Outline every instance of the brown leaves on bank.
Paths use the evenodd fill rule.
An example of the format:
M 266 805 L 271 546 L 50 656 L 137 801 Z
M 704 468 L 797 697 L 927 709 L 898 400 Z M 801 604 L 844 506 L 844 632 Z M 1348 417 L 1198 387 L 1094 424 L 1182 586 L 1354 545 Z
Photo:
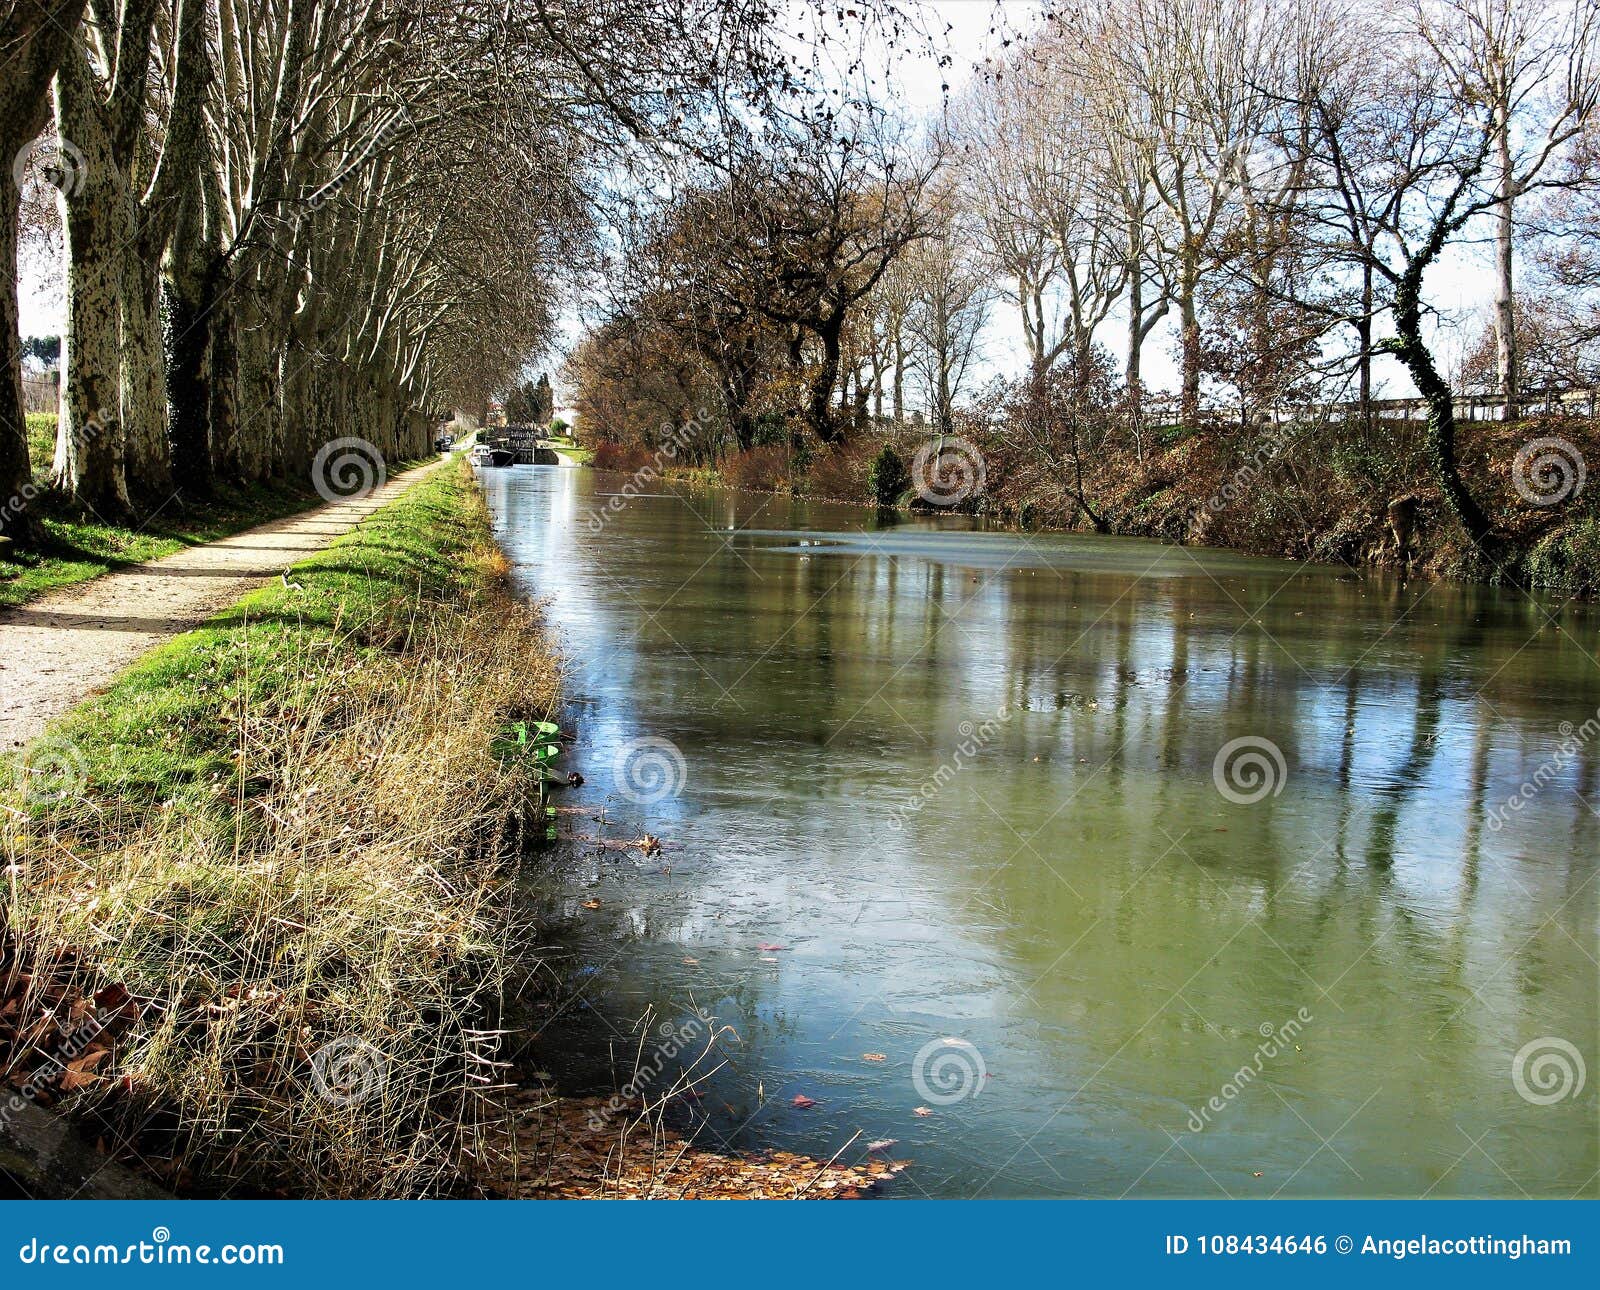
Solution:
M 658 1116 L 643 1115 L 638 1104 L 618 1105 L 604 1098 L 562 1098 L 543 1088 L 520 1090 L 514 1131 L 496 1141 L 497 1152 L 484 1160 L 485 1184 L 504 1194 L 525 1198 L 700 1199 L 856 1199 L 885 1185 L 909 1164 L 871 1159 L 853 1165 L 780 1150 L 741 1154 L 716 1150 L 662 1124 Z

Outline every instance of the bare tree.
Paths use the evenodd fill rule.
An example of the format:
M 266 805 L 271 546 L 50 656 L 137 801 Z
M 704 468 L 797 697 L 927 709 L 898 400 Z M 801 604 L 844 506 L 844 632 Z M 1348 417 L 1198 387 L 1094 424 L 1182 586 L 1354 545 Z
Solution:
M 947 197 L 936 206 L 930 234 L 908 252 L 906 266 L 913 293 L 908 327 L 914 343 L 914 361 L 921 371 L 928 391 L 928 406 L 935 431 L 945 435 L 953 430 L 955 398 L 972 370 L 994 295 L 987 268 L 975 254 Z

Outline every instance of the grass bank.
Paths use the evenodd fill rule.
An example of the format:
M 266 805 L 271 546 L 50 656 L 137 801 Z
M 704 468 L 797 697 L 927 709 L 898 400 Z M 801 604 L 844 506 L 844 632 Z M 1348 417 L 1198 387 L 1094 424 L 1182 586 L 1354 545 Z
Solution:
M 0 1052 L 11 1088 L 41 1104 L 63 1103 L 101 1138 L 182 1194 L 431 1195 L 466 1191 L 481 1138 L 510 1112 L 495 1066 L 498 999 L 522 947 L 508 878 L 517 843 L 508 807 L 528 788 L 530 769 L 489 751 L 508 719 L 548 715 L 558 698 L 558 663 L 534 614 L 510 597 L 482 503 L 463 465 L 424 481 L 274 585 L 150 655 L 105 692 L 55 724 L 14 770 L 0 817 L 6 876 L 0 973 Z
M 72 508 L 48 489 L 33 503 L 44 537 L 36 549 L 21 552 L 0 545 L 0 607 L 20 604 L 47 592 L 90 580 L 107 572 L 165 556 L 182 549 L 226 537 L 256 525 L 291 516 L 324 503 L 307 480 L 303 485 L 278 484 L 219 489 L 215 497 L 199 504 L 176 497 L 142 520 L 111 524 Z M 54 414 L 28 414 L 30 456 L 37 466 L 34 478 L 42 485 L 47 482 L 57 420 Z

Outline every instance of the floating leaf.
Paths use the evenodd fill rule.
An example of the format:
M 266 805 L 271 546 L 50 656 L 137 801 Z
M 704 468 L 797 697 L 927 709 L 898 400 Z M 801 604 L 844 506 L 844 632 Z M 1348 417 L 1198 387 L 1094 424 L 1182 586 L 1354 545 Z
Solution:
M 875 1063 L 883 1063 L 886 1059 L 886 1054 L 875 1052 L 870 1052 L 862 1054 L 862 1059 L 868 1062 Z
M 582 902 L 582 908 L 590 910 L 596 910 L 600 908 L 602 903 L 598 898 L 593 898 Z

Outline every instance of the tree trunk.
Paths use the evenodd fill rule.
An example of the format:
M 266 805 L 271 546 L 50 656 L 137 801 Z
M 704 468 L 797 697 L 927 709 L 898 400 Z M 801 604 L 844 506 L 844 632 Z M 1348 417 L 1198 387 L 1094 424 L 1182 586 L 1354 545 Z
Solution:
M 51 85 L 61 61 L 76 39 L 85 0 L 23 0 L 9 5 L 0 23 L 0 48 L 5 51 L 4 73 L 0 75 L 0 155 L 16 168 L 23 152 L 44 126 L 50 110 Z M 22 390 L 18 286 L 19 188 L 7 175 L 0 208 L 0 354 L 0 533 L 18 542 L 29 542 L 38 535 L 26 507 L 32 491 L 32 466 L 28 455 L 25 407 Z
M 906 367 L 905 347 L 902 338 L 897 334 L 894 343 L 893 383 L 892 388 L 892 404 L 893 418 L 897 427 L 904 423 L 904 382 Z
M 29 457 L 22 380 L 19 330 L 18 249 L 20 192 L 16 184 L 4 181 L 0 186 L 0 276 L 0 393 L 0 533 L 21 544 L 34 536 L 26 505 L 31 487 L 32 469 Z
M 1143 295 L 1142 275 L 1136 268 L 1129 278 L 1129 321 L 1125 370 L 1125 381 L 1130 401 L 1136 403 L 1141 399 L 1142 391 Z
M 160 311 L 160 278 L 155 268 L 145 264 L 141 255 L 133 247 L 122 250 L 120 383 L 126 440 L 126 469 L 131 493 L 163 502 L 172 486 L 165 373 L 165 348 Z
M 812 379 L 807 412 L 808 422 L 820 441 L 829 444 L 840 443 L 842 436 L 832 415 L 832 395 L 838 380 L 841 361 L 844 314 L 840 311 L 826 318 L 816 330 L 822 345 L 822 359 Z
M 1499 200 L 1495 209 L 1495 265 L 1496 269 L 1495 328 L 1498 382 L 1505 405 L 1504 416 L 1507 421 L 1519 416 L 1518 401 L 1520 378 L 1514 299 L 1513 271 L 1515 178 L 1512 165 L 1508 127 L 1503 120 L 1496 137 L 1500 172 Z
M 1194 274 L 1186 268 L 1180 288 L 1178 301 L 1180 312 L 1181 336 L 1181 385 L 1180 418 L 1185 428 L 1191 431 L 1198 430 L 1200 423 L 1201 334 L 1196 301 L 1196 286 Z
M 1372 346 L 1374 294 L 1373 272 L 1371 264 L 1362 267 L 1361 313 L 1356 325 L 1359 349 L 1359 409 L 1364 430 L 1370 435 L 1374 427 L 1374 412 L 1372 404 Z
M 165 290 L 167 379 L 173 478 L 178 487 L 192 497 L 210 494 L 213 484 L 210 426 L 208 354 L 208 325 L 204 313 L 204 290 L 188 273 L 181 271 L 169 275 Z
M 120 397 L 120 250 L 132 238 L 128 204 L 113 157 L 94 78 L 83 48 L 73 48 L 64 59 L 55 83 L 56 115 L 62 137 L 72 140 L 82 156 L 82 167 L 62 191 L 66 263 L 66 322 L 62 356 L 64 383 L 54 465 L 55 484 L 77 502 L 105 517 L 126 514 L 128 507 Z
M 1396 334 L 1385 346 L 1403 362 L 1428 406 L 1427 448 L 1430 465 L 1437 486 L 1473 544 L 1493 558 L 1499 545 L 1489 520 L 1461 480 L 1455 457 L 1455 421 L 1452 389 L 1439 373 L 1422 336 L 1420 291 L 1427 260 L 1420 257 L 1409 265 L 1397 288 L 1394 307 Z M 1433 241 L 1443 240 L 1437 232 Z

